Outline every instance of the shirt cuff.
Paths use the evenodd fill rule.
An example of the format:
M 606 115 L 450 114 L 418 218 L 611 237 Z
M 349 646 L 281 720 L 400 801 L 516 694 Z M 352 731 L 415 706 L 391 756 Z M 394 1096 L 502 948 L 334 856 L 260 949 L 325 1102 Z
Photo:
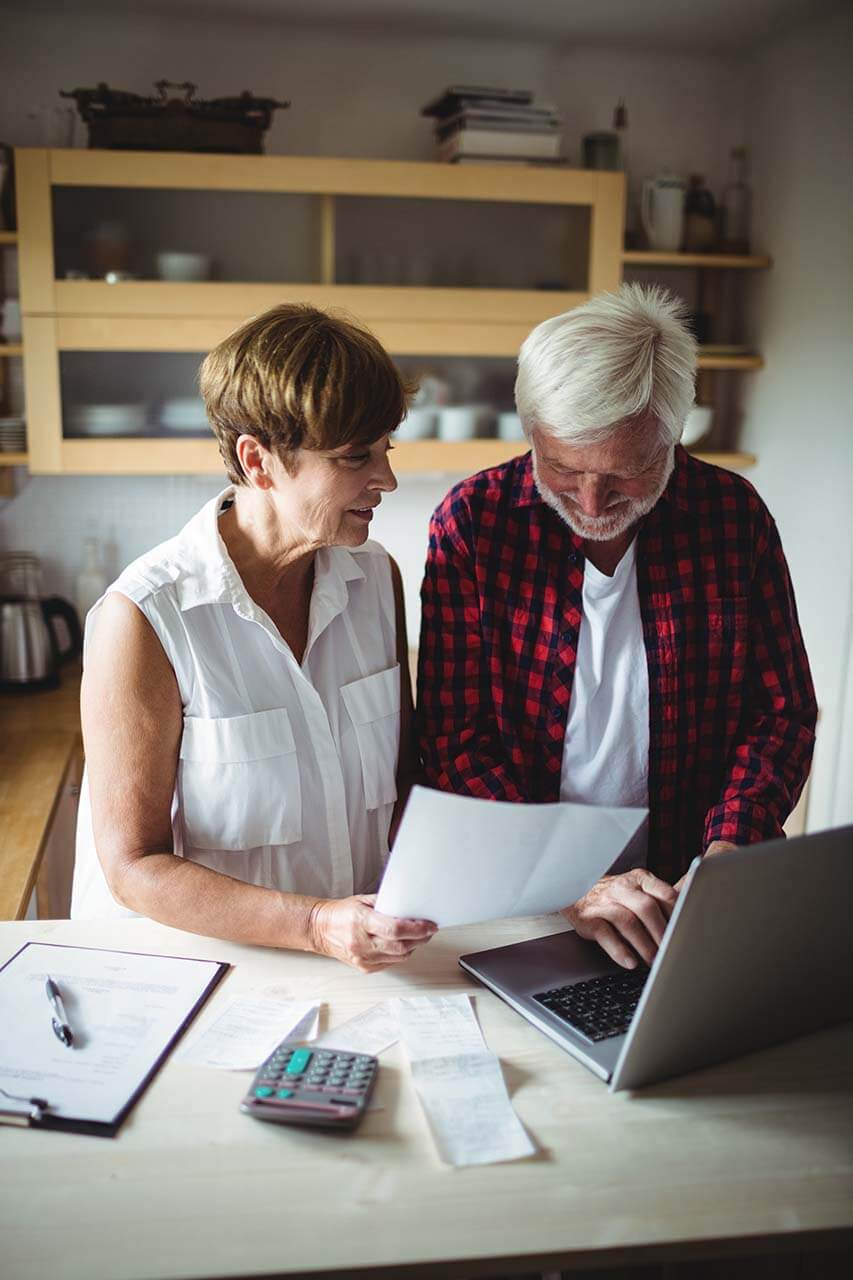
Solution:
M 784 832 L 775 815 L 763 805 L 744 799 L 733 799 L 713 807 L 707 814 L 704 833 L 703 848 L 718 840 L 728 841 L 734 844 L 745 845 L 783 837 Z

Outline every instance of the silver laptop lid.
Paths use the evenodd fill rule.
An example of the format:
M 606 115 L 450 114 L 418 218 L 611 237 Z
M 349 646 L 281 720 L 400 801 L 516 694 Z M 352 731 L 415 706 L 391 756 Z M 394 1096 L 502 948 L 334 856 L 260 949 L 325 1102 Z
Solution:
M 747 847 L 694 862 L 687 891 L 681 894 L 613 1074 L 611 1089 L 634 1088 L 741 1054 L 853 1016 L 853 929 L 849 926 L 853 892 L 853 826 L 813 835 Z

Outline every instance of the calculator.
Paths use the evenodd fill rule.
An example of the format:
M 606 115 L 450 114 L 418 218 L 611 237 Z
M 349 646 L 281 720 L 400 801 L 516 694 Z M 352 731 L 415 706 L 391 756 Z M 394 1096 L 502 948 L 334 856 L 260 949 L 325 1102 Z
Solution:
M 298 1047 L 283 1041 L 261 1066 L 240 1106 L 241 1111 L 258 1119 L 277 1123 L 352 1128 L 360 1121 L 368 1104 L 375 1082 L 379 1064 L 377 1057 L 325 1048 Z

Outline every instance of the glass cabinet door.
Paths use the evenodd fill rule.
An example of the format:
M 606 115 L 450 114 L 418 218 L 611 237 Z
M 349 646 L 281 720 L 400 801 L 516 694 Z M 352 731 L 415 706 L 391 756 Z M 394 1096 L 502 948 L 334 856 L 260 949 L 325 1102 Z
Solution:
M 210 438 L 210 432 L 203 403 L 198 391 L 198 372 L 205 353 L 109 350 L 105 351 L 60 351 L 59 359 L 62 435 L 65 440 L 154 438 L 161 439 Z
M 285 282 L 318 283 L 321 278 L 322 197 L 288 193 L 211 191 L 81 186 L 56 186 L 51 189 L 55 279 L 117 282 L 139 280 L 187 284 L 213 281 L 253 283 Z

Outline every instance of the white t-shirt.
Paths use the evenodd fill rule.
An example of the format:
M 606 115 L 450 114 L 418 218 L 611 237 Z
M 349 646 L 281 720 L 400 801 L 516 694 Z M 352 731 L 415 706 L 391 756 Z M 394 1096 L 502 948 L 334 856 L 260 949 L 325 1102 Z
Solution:
M 388 554 L 373 541 L 356 548 L 328 547 L 317 552 L 306 649 L 300 664 L 266 613 L 249 597 L 218 532 L 218 516 L 234 490 L 227 490 L 203 508 L 177 536 L 134 562 L 109 589 L 132 599 L 155 630 L 174 669 L 183 704 L 184 721 L 172 815 L 174 853 L 246 882 L 325 898 L 375 890 L 387 858 L 389 827 L 395 799 L 400 725 L 400 670 L 397 662 L 394 596 Z M 96 853 L 85 778 L 78 821 L 72 916 L 131 915 L 112 899 Z M 100 601 L 87 616 L 87 638 L 98 617 Z
M 596 805 L 639 807 L 648 806 L 649 682 L 637 586 L 635 539 L 610 578 L 586 560 L 582 596 L 582 614 L 577 657 L 562 761 L 560 799 Z

